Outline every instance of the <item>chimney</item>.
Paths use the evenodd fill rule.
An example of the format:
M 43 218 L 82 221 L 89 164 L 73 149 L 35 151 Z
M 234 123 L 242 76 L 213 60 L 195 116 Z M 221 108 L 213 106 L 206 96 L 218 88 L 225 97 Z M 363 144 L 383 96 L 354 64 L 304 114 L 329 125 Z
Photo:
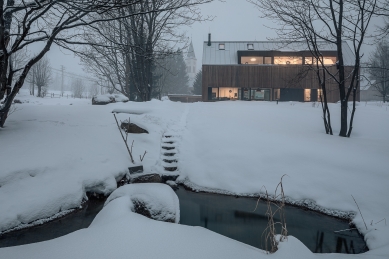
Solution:
M 211 46 L 211 33 L 209 33 L 208 36 L 208 44 L 206 45 Z

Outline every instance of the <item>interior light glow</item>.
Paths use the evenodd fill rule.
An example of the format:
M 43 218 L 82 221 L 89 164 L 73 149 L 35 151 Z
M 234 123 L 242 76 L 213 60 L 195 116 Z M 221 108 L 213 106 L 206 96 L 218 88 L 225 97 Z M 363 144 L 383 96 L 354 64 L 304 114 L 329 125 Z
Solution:
M 251 58 L 250 61 L 254 61 L 252 62 L 256 61 L 256 58 Z

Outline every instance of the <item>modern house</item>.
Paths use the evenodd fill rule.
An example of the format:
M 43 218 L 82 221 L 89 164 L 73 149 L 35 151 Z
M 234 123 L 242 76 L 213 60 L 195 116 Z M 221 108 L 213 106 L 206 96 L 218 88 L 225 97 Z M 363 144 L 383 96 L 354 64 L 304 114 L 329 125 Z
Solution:
M 241 42 L 211 41 L 210 37 L 203 45 L 202 72 L 202 93 L 203 101 L 234 100 L 259 100 L 270 101 L 274 100 L 287 101 L 320 101 L 321 90 L 315 73 L 311 68 L 315 61 L 304 43 L 298 42 L 286 46 L 281 42 L 259 41 Z M 324 57 L 324 63 L 332 74 L 336 74 L 338 70 L 336 65 L 337 59 L 336 46 L 322 43 L 321 52 Z M 327 80 L 326 86 L 328 102 L 335 102 L 339 101 L 338 85 L 333 80 Z M 353 68 L 354 56 L 348 44 L 343 42 L 344 62 L 347 71 L 351 72 Z M 359 100 L 359 92 L 356 100 Z

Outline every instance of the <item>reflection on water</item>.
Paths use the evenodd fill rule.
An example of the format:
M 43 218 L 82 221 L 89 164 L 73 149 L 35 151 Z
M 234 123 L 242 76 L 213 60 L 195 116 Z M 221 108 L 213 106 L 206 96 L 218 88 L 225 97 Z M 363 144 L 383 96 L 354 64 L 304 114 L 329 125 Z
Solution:
M 248 198 L 237 198 L 230 196 L 190 192 L 181 188 L 176 191 L 180 201 L 181 224 L 196 226 L 201 226 L 231 238 L 256 247 L 261 248 L 261 235 L 267 224 L 266 209 L 266 204 L 259 202 L 257 209 L 253 211 L 256 205 L 256 199 Z M 288 233 L 296 237 L 306 245 L 312 252 L 321 253 L 360 253 L 367 250 L 363 237 L 355 230 L 335 233 L 333 232 L 349 228 L 348 223 L 341 220 L 314 212 L 304 210 L 291 206 L 286 206 L 285 213 Z M 90 200 L 84 208 L 63 218 L 55 220 L 40 226 L 13 232 L 0 236 L 0 247 L 6 247 L 38 242 L 52 239 L 89 226 L 97 213 L 102 209 L 104 201 Z
M 181 188 L 176 191 L 180 201 L 181 219 L 181 224 L 196 226 L 201 226 L 231 238 L 256 247 L 261 248 L 264 243 L 261 240 L 261 235 L 267 224 L 266 209 L 266 203 L 259 202 L 257 209 L 253 211 L 256 205 L 256 199 L 246 198 L 237 198 L 229 196 L 201 193 L 194 193 Z M 341 220 L 314 212 L 305 210 L 291 206 L 286 206 L 285 212 L 288 234 L 296 237 L 308 247 L 312 252 L 319 253 L 361 253 L 368 250 L 362 236 L 355 230 L 336 233 L 333 231 L 348 229 L 350 225 L 345 221 Z M 279 219 L 275 218 L 275 222 Z

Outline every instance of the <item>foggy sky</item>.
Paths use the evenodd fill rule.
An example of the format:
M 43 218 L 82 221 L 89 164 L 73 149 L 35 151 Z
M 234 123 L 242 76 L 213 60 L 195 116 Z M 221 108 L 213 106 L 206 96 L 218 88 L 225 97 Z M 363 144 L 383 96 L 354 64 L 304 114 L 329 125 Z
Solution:
M 259 18 L 260 12 L 251 4 L 243 0 L 225 0 L 224 2 L 216 1 L 212 3 L 200 6 L 203 16 L 211 15 L 215 16 L 213 20 L 208 22 L 196 23 L 190 27 L 182 28 L 186 32 L 188 37 L 192 39 L 197 61 L 197 70 L 201 69 L 202 57 L 202 52 L 203 42 L 207 40 L 209 32 L 212 36 L 212 41 L 255 41 L 253 40 L 264 41 L 276 37 L 275 32 L 267 27 L 274 27 L 274 22 L 265 19 Z M 57 46 L 53 46 L 48 54 L 52 67 L 59 69 L 61 65 L 65 66 L 67 71 L 79 74 L 85 74 L 78 58 L 68 51 L 64 50 L 60 50 Z M 366 52 L 364 58 L 368 57 L 370 51 L 374 48 L 371 46 L 365 46 L 363 50 Z

